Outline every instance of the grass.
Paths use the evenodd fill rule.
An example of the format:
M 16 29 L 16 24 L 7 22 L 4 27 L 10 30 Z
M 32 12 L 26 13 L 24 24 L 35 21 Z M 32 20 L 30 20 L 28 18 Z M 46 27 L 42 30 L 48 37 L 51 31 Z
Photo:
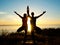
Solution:
M 37 45 L 60 45 L 60 28 L 56 28 L 56 29 L 55 28 L 48 28 L 49 29 L 45 28 L 45 29 L 42 29 L 42 32 L 40 34 L 39 33 L 34 32 L 34 38 L 33 39 L 31 35 L 27 35 L 25 39 L 25 34 L 24 33 L 17 33 L 16 31 L 15 33 L 8 33 L 8 32 L 4 32 L 3 30 L 2 35 L 0 35 L 0 45 L 23 45 L 24 39 L 26 40 L 26 42 L 32 41 L 31 42 L 34 42 L 35 41 L 35 42 Z M 25 45 L 33 45 L 34 43 L 25 43 Z M 33 40 L 35 40 L 33 41 Z M 7 33 L 8 33 L 8 34 Z M 7 34 L 7 35 L 6 35 Z

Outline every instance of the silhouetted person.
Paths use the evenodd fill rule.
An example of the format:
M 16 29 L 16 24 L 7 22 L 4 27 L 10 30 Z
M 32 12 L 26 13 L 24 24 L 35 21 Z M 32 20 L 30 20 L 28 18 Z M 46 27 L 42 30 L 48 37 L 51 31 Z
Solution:
M 34 17 L 34 12 L 31 13 L 32 16 L 31 19 L 32 30 L 34 30 L 38 33 L 42 31 L 41 30 L 40 28 L 36 26 L 36 19 L 42 16 L 46 11 L 43 12 L 43 13 L 38 16 Z
M 15 10 L 14 13 L 18 15 L 22 20 L 22 26 L 16 31 L 18 32 L 22 32 L 20 31 L 25 30 L 25 33 L 27 33 L 27 16 L 28 15 L 24 14 L 24 17 L 23 17 L 16 12 Z

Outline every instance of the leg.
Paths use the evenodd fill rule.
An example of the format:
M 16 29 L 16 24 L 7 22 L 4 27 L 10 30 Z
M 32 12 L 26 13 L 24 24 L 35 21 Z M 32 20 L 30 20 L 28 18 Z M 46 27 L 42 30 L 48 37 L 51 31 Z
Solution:
M 24 41 L 23 45 L 25 45 L 26 40 L 27 36 L 27 27 L 24 27 L 25 33 L 24 38 L 23 42 Z
M 33 44 L 36 45 L 37 45 L 36 42 L 35 36 L 33 31 L 31 36 L 33 41 Z
M 37 34 L 41 34 L 42 30 L 40 28 L 36 26 L 35 29 L 35 30 Z
M 33 45 L 37 45 L 36 42 L 35 36 L 34 33 L 35 35 L 34 30 L 35 30 L 34 26 L 32 26 L 31 37 L 33 41 Z
M 17 30 L 17 32 L 21 32 L 24 28 L 23 26 L 21 27 Z

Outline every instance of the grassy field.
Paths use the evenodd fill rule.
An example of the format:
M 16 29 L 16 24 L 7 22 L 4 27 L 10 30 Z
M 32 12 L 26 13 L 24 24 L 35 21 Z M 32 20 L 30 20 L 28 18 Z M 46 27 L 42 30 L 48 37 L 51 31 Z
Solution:
M 33 37 L 32 35 L 29 35 L 25 36 L 25 33 L 16 33 L 18 32 L 14 33 L 9 33 L 8 35 L 2 34 L 4 35 L 0 35 L 0 45 L 60 45 L 60 28 L 54 29 L 56 28 L 50 28 L 46 29 L 42 29 L 42 32 L 39 34 L 35 32 L 34 33 Z

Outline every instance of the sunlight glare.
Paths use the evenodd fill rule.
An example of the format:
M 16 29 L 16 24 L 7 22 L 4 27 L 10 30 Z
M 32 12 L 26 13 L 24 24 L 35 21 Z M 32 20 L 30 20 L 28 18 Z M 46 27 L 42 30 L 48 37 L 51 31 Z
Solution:
M 28 32 L 31 33 L 31 29 L 30 18 L 28 16 L 28 22 L 27 20 L 28 28 Z

